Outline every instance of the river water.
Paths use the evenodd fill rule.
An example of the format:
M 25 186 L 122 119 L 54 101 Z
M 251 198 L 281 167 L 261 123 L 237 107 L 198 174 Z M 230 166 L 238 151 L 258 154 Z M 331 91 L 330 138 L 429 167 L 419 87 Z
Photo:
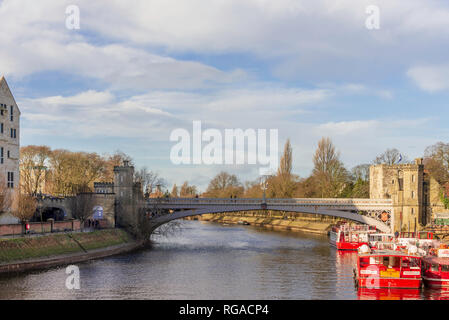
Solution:
M 246 226 L 225 226 L 218 224 L 195 221 L 181 221 L 181 231 L 168 237 L 154 237 L 154 244 L 151 248 L 123 255 L 78 264 L 80 272 L 80 290 L 68 290 L 65 285 L 67 276 L 63 267 L 13 276 L 0 276 L 0 299 L 204 299 L 355 299 L 449 299 L 449 293 L 429 290 L 416 291 L 402 290 L 394 291 L 382 290 L 362 292 L 354 289 L 353 272 L 356 257 L 355 253 L 340 253 L 329 246 L 327 236 L 316 236 L 304 234 L 268 231 Z

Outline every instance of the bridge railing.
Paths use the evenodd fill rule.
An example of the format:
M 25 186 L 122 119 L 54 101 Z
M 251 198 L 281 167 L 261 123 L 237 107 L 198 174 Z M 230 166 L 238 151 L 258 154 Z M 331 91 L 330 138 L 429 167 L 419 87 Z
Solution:
M 320 206 L 325 205 L 361 205 L 384 206 L 392 206 L 392 199 L 321 199 L 317 198 L 311 199 L 306 199 L 294 198 L 292 199 L 266 199 L 266 203 L 269 205 L 320 205 Z M 259 198 L 153 198 L 148 200 L 149 204 L 184 205 L 242 205 L 261 204 L 263 200 Z

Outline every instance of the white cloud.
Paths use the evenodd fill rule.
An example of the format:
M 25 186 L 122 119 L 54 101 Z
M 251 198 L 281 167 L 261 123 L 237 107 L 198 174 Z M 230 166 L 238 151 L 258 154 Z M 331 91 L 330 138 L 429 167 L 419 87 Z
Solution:
M 419 66 L 413 67 L 408 70 L 407 74 L 422 90 L 430 92 L 435 92 L 449 89 L 449 63 L 444 65 L 437 65 Z
M 257 55 L 274 74 L 284 79 L 303 79 L 314 82 L 326 80 L 352 81 L 356 79 L 369 82 L 372 78 L 390 76 L 391 72 L 401 70 L 422 57 L 423 48 L 438 48 L 432 53 L 437 60 L 445 59 L 448 46 L 446 38 L 449 27 L 449 8 L 443 1 L 397 0 L 378 0 L 376 4 L 381 8 L 381 29 L 374 32 L 365 29 L 366 6 L 372 4 L 372 0 L 311 1 L 287 0 L 270 1 L 264 0 L 199 0 L 185 1 L 167 0 L 93 1 L 81 0 L 77 2 L 81 13 L 81 28 L 80 32 L 65 29 L 65 7 L 72 2 L 44 0 L 37 2 L 22 0 L 5 0 L 0 3 L 0 18 L 7 31 L 0 33 L 0 71 L 6 75 L 23 76 L 42 71 L 55 70 L 102 80 L 116 88 L 137 89 L 162 88 L 201 88 L 215 84 L 234 83 L 246 79 L 246 72 L 238 69 L 224 71 L 201 62 L 168 57 L 173 54 L 196 53 L 200 55 L 238 53 Z

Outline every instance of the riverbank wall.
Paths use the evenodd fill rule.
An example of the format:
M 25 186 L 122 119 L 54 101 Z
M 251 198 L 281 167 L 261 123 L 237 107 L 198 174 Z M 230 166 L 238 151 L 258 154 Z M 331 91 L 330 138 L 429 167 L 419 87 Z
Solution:
M 192 217 L 191 219 L 204 221 L 208 221 L 226 224 L 245 224 L 273 230 L 279 230 L 301 232 L 327 235 L 332 225 L 342 220 L 341 219 L 329 217 L 317 217 L 313 215 L 303 214 L 292 214 L 272 213 L 268 215 L 257 213 L 239 213 L 213 214 L 206 214 L 199 216 Z
M 142 246 L 142 243 L 136 241 L 127 233 L 120 229 L 111 229 L 89 232 L 55 234 L 43 236 L 18 238 L 12 239 L 0 239 L 0 273 L 20 272 L 51 267 L 61 265 L 65 265 L 95 259 L 101 258 L 134 250 Z

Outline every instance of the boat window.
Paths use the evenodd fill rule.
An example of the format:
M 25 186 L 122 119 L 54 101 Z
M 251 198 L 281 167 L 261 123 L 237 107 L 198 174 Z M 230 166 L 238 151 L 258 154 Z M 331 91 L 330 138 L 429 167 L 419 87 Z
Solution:
M 370 264 L 382 264 L 382 257 L 370 257 Z
M 362 267 L 366 266 L 370 264 L 370 259 L 366 258 L 360 258 L 360 264 Z
M 388 257 L 383 257 L 383 265 L 388 268 L 390 268 L 399 267 L 400 259 L 397 257 L 390 257 L 386 256 Z
M 431 271 L 438 272 L 439 271 L 439 267 L 438 264 L 432 264 L 431 269 Z
M 441 267 L 441 271 L 444 272 L 449 272 L 449 265 L 442 265 Z
M 419 267 L 420 265 L 419 259 L 413 258 L 412 257 L 409 261 L 409 267 Z

